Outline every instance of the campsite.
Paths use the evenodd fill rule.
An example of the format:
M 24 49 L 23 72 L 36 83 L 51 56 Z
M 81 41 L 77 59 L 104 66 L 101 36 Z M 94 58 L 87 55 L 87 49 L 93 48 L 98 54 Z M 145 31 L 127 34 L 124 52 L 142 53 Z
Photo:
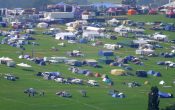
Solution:
M 51 110 L 55 110 L 59 109 L 66 110 L 74 109 L 79 110 L 117 110 L 145 110 L 148 105 L 148 94 L 152 86 L 156 86 L 159 88 L 160 104 L 159 103 L 160 108 L 164 108 L 169 105 L 174 104 L 175 100 L 173 96 L 175 93 L 175 43 L 171 42 L 175 39 L 175 18 L 167 17 L 166 14 L 147 14 L 137 14 L 135 10 L 128 10 L 128 15 L 117 15 L 121 13 L 113 13 L 112 9 L 107 11 L 108 17 L 104 16 L 105 22 L 91 22 L 89 18 L 93 18 L 93 14 L 87 11 L 83 12 L 83 19 L 88 21 L 74 20 L 69 22 L 70 18 L 72 18 L 72 12 L 62 12 L 68 23 L 61 23 L 45 22 L 50 18 L 57 16 L 61 13 L 56 13 L 46 14 L 42 20 L 43 21 L 31 24 L 31 30 L 24 31 L 23 28 L 14 28 L 12 24 L 10 26 L 0 27 L 1 32 L 0 41 L 0 88 L 0 106 L 2 110 L 29 110 L 34 109 Z M 40 91 L 44 91 L 44 96 L 40 96 Z M 14 26 L 22 26 L 17 24 Z M 34 93 L 33 97 L 30 93 Z M 115 18 L 111 17 L 115 15 Z

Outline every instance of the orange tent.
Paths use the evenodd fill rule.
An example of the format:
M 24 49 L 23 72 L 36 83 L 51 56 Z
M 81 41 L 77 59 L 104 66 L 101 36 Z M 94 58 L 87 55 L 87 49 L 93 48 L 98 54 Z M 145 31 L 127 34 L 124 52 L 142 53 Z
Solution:
M 134 15 L 138 12 L 135 11 L 137 10 L 132 9 L 128 10 L 128 13 L 126 14 L 130 15 Z
M 96 72 L 95 77 L 101 77 L 101 76 L 98 72 L 97 74 Z

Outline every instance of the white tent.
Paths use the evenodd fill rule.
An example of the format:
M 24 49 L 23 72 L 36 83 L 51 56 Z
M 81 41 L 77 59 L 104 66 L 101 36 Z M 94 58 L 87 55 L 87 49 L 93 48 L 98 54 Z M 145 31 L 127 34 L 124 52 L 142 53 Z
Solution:
M 140 39 L 142 38 L 135 40 L 133 40 L 134 45 L 135 44 L 138 44 L 141 45 L 149 43 L 144 39 Z
M 163 80 L 159 82 L 160 85 L 164 85 L 165 84 L 165 80 L 164 82 Z
M 13 60 L 11 58 L 5 57 L 1 57 L 0 60 L 0 64 L 7 64 L 8 62 L 12 62 Z
M 9 61 L 8 63 L 7 61 L 7 66 L 9 67 L 13 67 L 17 64 L 13 61 Z
M 158 40 L 164 41 L 168 41 L 168 37 L 166 35 L 158 34 L 154 34 L 153 37 L 153 39 Z
M 55 37 L 55 39 L 60 40 L 65 40 L 69 37 L 70 39 L 71 37 L 74 38 L 76 37 L 74 33 L 70 32 L 59 32 L 61 33 L 57 33 Z
M 33 66 L 23 63 L 20 63 L 16 65 L 19 65 L 17 66 L 29 68 Z
M 85 30 L 90 31 L 96 31 L 101 32 L 105 31 L 105 28 L 101 28 L 89 26 L 88 25 L 85 29 Z
M 57 33 L 61 31 L 61 29 L 59 28 L 51 28 L 48 30 L 56 33 Z
M 47 28 L 48 26 L 48 24 L 44 22 L 40 23 L 38 23 L 37 27 L 40 28 Z
M 77 30 L 73 27 L 68 27 L 64 30 L 71 32 L 75 32 Z
M 130 27 L 127 27 L 122 25 L 117 27 L 114 29 L 114 31 L 119 33 L 122 32 L 127 32 L 131 30 Z
M 107 23 L 111 25 L 114 24 L 119 24 L 120 22 L 120 21 L 114 18 L 112 19 L 107 21 Z
M 85 38 L 100 38 L 105 36 L 103 32 L 93 31 L 83 31 L 82 37 Z
M 33 34 L 35 33 L 35 30 L 33 29 L 26 29 L 26 33 Z
M 156 52 L 154 50 L 150 49 L 137 49 L 136 52 L 136 54 L 141 55 L 145 55 L 154 54 Z
M 144 45 L 140 45 L 139 48 L 140 49 L 149 49 L 153 50 L 154 48 L 154 46 L 150 44 L 142 44 Z
M 104 48 L 112 50 L 116 50 L 120 48 L 121 48 L 121 46 L 116 44 L 104 44 Z
M 12 61 L 12 59 L 8 57 L 2 57 L 1 56 L 0 61 Z

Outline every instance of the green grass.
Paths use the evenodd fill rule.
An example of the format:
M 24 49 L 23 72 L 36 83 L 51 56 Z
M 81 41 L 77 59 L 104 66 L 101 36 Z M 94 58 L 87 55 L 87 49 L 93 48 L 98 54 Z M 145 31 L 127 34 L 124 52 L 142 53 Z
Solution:
M 0 65 L 0 73 L 12 73 L 21 78 L 17 81 L 13 82 L 0 78 L 0 104 L 1 110 L 30 110 L 34 109 L 43 110 L 68 110 L 72 109 L 77 110 L 126 110 L 143 110 L 147 109 L 148 96 L 151 86 L 157 86 L 162 91 L 166 92 L 175 93 L 174 86 L 172 83 L 175 79 L 174 68 L 169 68 L 167 71 L 164 66 L 159 66 L 155 63 L 160 60 L 163 61 L 169 60 L 175 62 L 174 58 L 169 59 L 154 57 L 149 57 L 147 61 L 144 61 L 145 66 L 140 66 L 129 63 L 129 65 L 135 69 L 131 72 L 133 73 L 137 70 L 153 70 L 161 72 L 163 77 L 157 78 L 159 77 L 148 76 L 148 78 L 139 78 L 135 76 L 114 76 L 110 75 L 110 70 L 114 68 L 120 68 L 118 67 L 112 67 L 108 65 L 100 64 L 103 68 L 95 68 L 84 66 L 80 68 L 88 69 L 94 72 L 98 72 L 101 74 L 107 74 L 114 82 L 114 86 L 110 87 L 103 82 L 101 78 L 89 77 L 82 75 L 74 74 L 68 71 L 69 65 L 59 64 L 49 65 L 42 67 L 23 59 L 17 59 L 20 54 L 21 50 L 5 45 L 0 45 L 0 57 L 7 56 L 13 59 L 18 63 L 23 62 L 32 65 L 31 71 L 27 71 L 20 67 L 10 68 L 4 65 Z M 34 47 L 35 54 L 34 55 L 38 57 L 51 56 L 65 56 L 65 52 L 81 47 L 81 51 L 86 54 L 84 58 L 77 58 L 80 59 L 92 58 L 97 59 L 100 57 L 97 54 L 98 50 L 102 49 L 102 46 L 97 47 L 93 47 L 88 44 L 69 44 L 65 41 L 67 47 L 59 47 L 57 44 L 64 41 L 58 41 L 51 37 L 40 34 L 44 30 L 39 30 L 37 34 L 33 36 L 40 45 Z M 100 87 L 91 87 L 84 85 L 66 85 L 57 83 L 53 81 L 44 80 L 43 78 L 37 77 L 34 75 L 39 71 L 43 72 L 46 71 L 57 71 L 61 72 L 64 77 L 68 77 L 81 78 L 85 80 L 91 79 L 95 79 L 100 83 Z M 159 15 L 153 16 L 143 16 L 140 15 L 136 16 L 129 16 L 129 19 L 140 21 L 144 21 L 151 22 L 159 20 L 166 22 L 174 22 L 174 19 L 169 19 Z M 28 97 L 28 95 L 23 93 L 24 90 L 30 87 L 36 88 L 38 90 L 42 90 L 46 91 L 46 95 L 43 97 L 38 96 L 32 97 Z M 116 99 L 111 97 L 106 93 L 111 89 L 115 89 L 122 92 L 126 94 L 126 98 L 122 99 Z M 128 48 L 123 48 L 115 51 L 115 56 L 120 56 L 135 55 L 134 49 Z M 73 96 L 71 99 L 62 98 L 55 95 L 56 91 L 66 90 L 71 92 Z M 160 99 L 160 108 L 163 108 L 175 102 L 174 98 L 170 99 Z M 132 81 L 136 81 L 142 84 L 142 86 L 134 88 L 129 88 L 121 83 L 126 82 L 130 82 Z M 126 40 L 120 36 L 117 40 L 101 39 L 104 43 L 115 43 L 122 40 Z M 175 44 L 168 44 L 162 43 L 160 44 L 166 47 L 162 49 L 157 49 L 156 51 L 160 52 L 164 51 L 165 52 L 169 50 L 165 49 Z M 160 80 L 165 80 L 167 86 L 173 86 L 170 88 L 164 88 L 158 84 Z M 27 45 L 24 53 L 31 55 L 32 45 Z M 87 90 L 87 97 L 84 99 L 78 91 L 83 89 Z M 174 38 L 174 32 L 164 32 L 172 39 Z M 54 46 L 60 50 L 56 52 L 51 51 L 50 48 Z M 144 81 L 148 81 L 151 83 L 145 86 Z M 147 30 L 148 33 L 153 33 L 154 31 Z M 65 28 L 62 25 L 61 28 Z

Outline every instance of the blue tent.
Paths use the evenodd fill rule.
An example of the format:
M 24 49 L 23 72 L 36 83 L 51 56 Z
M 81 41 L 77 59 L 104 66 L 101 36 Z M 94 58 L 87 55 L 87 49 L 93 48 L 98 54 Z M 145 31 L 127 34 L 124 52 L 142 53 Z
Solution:
M 158 64 L 156 65 L 165 65 L 165 62 L 160 61 L 156 63 Z
M 112 80 L 108 78 L 107 78 L 104 82 L 108 84 L 112 82 Z
M 77 71 L 79 72 L 77 73 L 81 74 L 85 74 L 90 70 L 82 69 L 81 69 Z
M 140 71 L 136 71 L 136 75 L 139 77 L 147 77 L 147 72 L 142 70 Z
M 43 61 L 42 61 L 38 64 L 41 66 L 45 66 L 47 64 Z
M 173 95 L 170 93 L 161 92 L 159 91 L 158 93 L 160 98 L 173 98 Z
M 166 31 L 172 31 L 174 28 L 174 26 L 172 25 L 167 25 L 164 27 Z
M 153 76 L 161 77 L 161 73 L 159 72 L 155 72 L 155 74 Z
M 83 38 L 82 37 L 79 41 L 79 43 L 88 43 L 88 40 Z
M 116 94 L 112 94 L 112 97 L 117 98 L 125 98 L 125 95 L 120 93 L 119 94 L 115 93 Z
M 103 56 L 113 56 L 114 54 L 114 52 L 112 51 L 106 51 L 100 50 L 98 53 L 98 55 Z
M 3 27 L 7 27 L 7 23 L 3 22 L 0 22 L 0 26 Z
M 56 77 L 61 75 L 61 73 L 57 72 L 50 72 L 49 75 L 52 76 L 56 76 Z
M 71 66 L 79 66 L 77 67 L 82 66 L 82 62 L 78 61 L 75 61 L 73 65 Z
M 132 70 L 132 68 L 128 66 L 124 67 L 125 70 Z
M 133 60 L 135 57 L 133 56 L 128 56 L 124 58 L 127 59 L 129 61 Z
M 25 60 L 26 59 L 30 58 L 30 55 L 24 55 Z
M 154 75 L 156 73 L 154 72 L 156 71 L 150 70 L 146 73 L 150 75 Z
M 101 63 L 108 64 L 112 64 L 110 63 L 114 62 L 114 60 L 103 58 L 99 58 L 98 62 L 99 61 Z

